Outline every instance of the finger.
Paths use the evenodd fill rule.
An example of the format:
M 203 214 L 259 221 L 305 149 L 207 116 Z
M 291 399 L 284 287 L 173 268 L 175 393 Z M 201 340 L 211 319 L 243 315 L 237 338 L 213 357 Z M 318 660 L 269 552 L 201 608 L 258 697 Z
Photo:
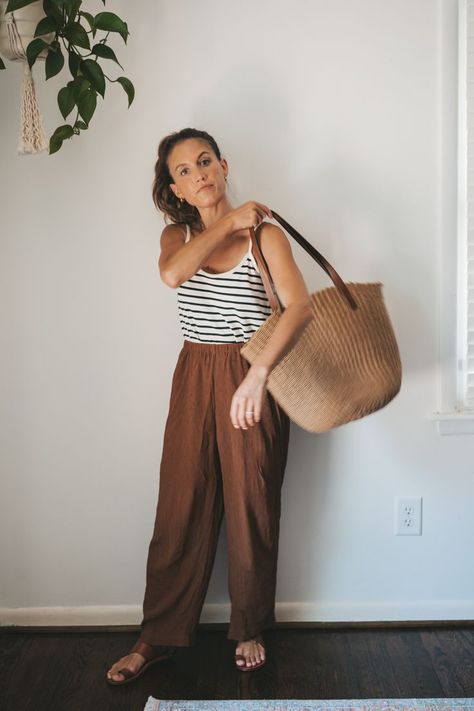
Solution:
M 244 429 L 248 429 L 245 418 L 245 406 L 246 400 L 242 399 L 238 404 L 237 417 L 237 421 L 240 427 Z
M 261 405 L 261 401 L 254 403 L 254 413 L 253 417 L 255 422 L 256 423 L 260 422 L 261 418 L 261 412 L 262 408 Z
M 234 427 L 239 428 L 238 420 L 237 418 L 238 408 L 238 404 L 235 398 L 233 398 L 232 401 L 230 411 L 230 418 Z
M 264 217 L 259 214 L 258 216 L 254 218 L 254 223 L 252 226 L 255 231 L 260 225 L 263 221 Z
M 255 225 L 256 226 L 263 220 L 265 216 L 265 212 L 264 211 L 261 207 L 257 206 L 255 206 L 253 211 L 254 215 L 254 219 Z
M 258 203 L 258 204 L 262 209 L 264 211 L 264 215 L 266 215 L 272 219 L 273 219 L 273 215 L 271 209 L 266 205 L 262 203 Z
M 246 421 L 249 426 L 254 426 L 255 422 L 254 416 L 255 410 L 255 405 L 251 400 L 247 400 L 245 410 L 245 417 Z
M 252 218 L 252 226 L 255 230 L 258 225 L 259 225 L 260 221 L 260 215 L 258 211 L 256 210 L 254 210 Z

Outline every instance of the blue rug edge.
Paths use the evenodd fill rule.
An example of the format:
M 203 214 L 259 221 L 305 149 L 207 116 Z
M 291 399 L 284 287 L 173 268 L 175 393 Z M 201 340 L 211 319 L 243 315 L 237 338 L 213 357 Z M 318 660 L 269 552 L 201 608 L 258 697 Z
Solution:
M 474 697 L 432 698 L 343 699 L 263 699 L 247 700 L 237 699 L 215 700 L 195 700 L 191 699 L 173 700 L 157 699 L 150 695 L 143 711 L 226 711 L 237 711 L 238 707 L 245 711 L 265 709 L 269 711 L 284 711 L 284 707 L 297 710 L 298 706 L 309 710 L 322 708 L 335 709 L 351 706 L 356 707 L 373 707 L 399 709 L 410 709 L 423 711 L 425 709 L 464 709 L 468 711 L 474 711 Z

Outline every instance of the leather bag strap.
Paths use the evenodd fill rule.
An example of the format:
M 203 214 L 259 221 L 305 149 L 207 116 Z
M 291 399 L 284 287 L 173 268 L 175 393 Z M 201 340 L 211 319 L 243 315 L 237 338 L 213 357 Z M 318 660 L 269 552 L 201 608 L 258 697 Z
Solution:
M 318 262 L 331 279 L 336 287 L 344 298 L 346 299 L 353 310 L 357 309 L 357 305 L 345 283 L 336 271 L 320 252 L 303 237 L 300 233 L 273 210 L 271 210 L 273 216 L 284 228 L 310 255 L 314 260 Z M 258 264 L 260 273 L 266 293 L 273 311 L 284 311 L 284 307 L 281 302 L 276 291 L 271 275 L 257 239 L 254 228 L 249 227 L 253 248 L 253 253 Z M 258 232 L 261 225 L 257 229 Z

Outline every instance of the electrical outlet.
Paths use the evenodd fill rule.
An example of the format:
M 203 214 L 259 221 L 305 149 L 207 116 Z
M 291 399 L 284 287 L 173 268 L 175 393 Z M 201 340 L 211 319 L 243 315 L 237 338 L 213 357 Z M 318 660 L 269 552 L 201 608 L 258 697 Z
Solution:
M 421 535 L 422 500 L 422 497 L 395 497 L 395 535 Z

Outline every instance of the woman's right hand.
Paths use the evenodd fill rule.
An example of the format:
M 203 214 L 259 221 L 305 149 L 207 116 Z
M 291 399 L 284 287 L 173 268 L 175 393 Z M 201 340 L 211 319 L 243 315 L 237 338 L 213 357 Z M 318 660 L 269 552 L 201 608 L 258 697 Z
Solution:
M 263 204 L 255 201 L 249 201 L 234 209 L 226 215 L 231 219 L 234 231 L 245 229 L 252 227 L 255 228 L 264 220 L 266 216 L 273 220 L 273 216 L 270 208 Z

